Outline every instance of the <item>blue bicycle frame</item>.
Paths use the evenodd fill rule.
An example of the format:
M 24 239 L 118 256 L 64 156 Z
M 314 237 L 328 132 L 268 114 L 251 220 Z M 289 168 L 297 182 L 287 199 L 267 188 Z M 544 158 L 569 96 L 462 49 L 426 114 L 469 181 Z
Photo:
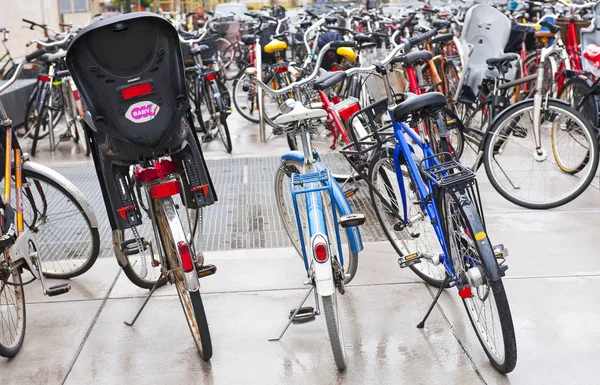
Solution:
M 433 183 L 429 179 L 425 182 L 413 156 L 414 154 L 414 148 L 407 141 L 404 135 L 406 133 L 415 144 L 423 150 L 424 158 L 424 166 L 427 168 L 439 164 L 438 160 L 428 143 L 422 141 L 418 133 L 407 125 L 401 122 L 392 121 L 395 137 L 397 141 L 393 154 L 397 180 L 400 190 L 403 207 L 403 214 L 404 222 L 408 224 L 408 215 L 406 193 L 401 171 L 401 156 L 402 156 L 415 184 L 418 195 L 434 229 L 443 251 L 442 261 L 447 272 L 453 272 L 453 268 L 450 260 L 445 238 L 440 222 L 436 205 L 433 195 Z M 390 117 L 392 117 L 392 110 L 390 110 Z M 453 274 L 449 274 L 454 278 Z
M 323 164 L 319 162 L 318 157 L 314 164 L 316 172 L 307 174 L 293 174 L 290 182 L 297 226 L 299 230 L 300 242 L 306 271 L 309 271 L 309 261 L 305 246 L 305 243 L 297 200 L 299 194 L 305 194 L 309 234 L 310 238 L 319 233 L 325 234 L 329 239 L 321 195 L 323 191 L 327 191 L 331 199 L 332 204 L 333 224 L 336 230 L 337 247 L 340 265 L 345 266 L 337 217 L 337 209 L 343 215 L 351 214 L 352 210 L 346 197 L 336 180 L 330 176 L 329 172 Z M 358 227 L 350 227 L 346 229 L 349 244 L 352 252 L 357 253 L 363 250 L 362 239 Z M 304 153 L 297 151 L 292 151 L 282 155 L 282 160 L 292 160 L 304 164 Z M 303 186 L 301 189 L 296 186 Z

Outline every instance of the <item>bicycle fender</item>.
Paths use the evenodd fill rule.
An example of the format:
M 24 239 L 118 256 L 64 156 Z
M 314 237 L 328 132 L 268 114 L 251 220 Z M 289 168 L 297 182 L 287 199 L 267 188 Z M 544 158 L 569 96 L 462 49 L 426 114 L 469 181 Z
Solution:
M 333 193 L 333 199 L 342 216 L 350 214 L 353 212 L 351 207 L 346 197 L 338 183 L 332 179 L 333 183 L 332 187 Z M 357 253 L 363 250 L 362 238 L 358 227 L 348 227 L 346 231 L 352 252 Z M 304 156 L 302 152 L 298 151 L 290 151 L 282 156 L 281 159 L 294 161 L 300 163 L 304 163 Z M 316 162 L 315 166 L 318 171 L 325 169 L 325 166 L 319 162 Z
M 32 171 L 57 182 L 70 192 L 74 197 L 79 205 L 80 205 L 89 221 L 91 228 L 98 228 L 98 220 L 88 201 L 81 191 L 71 182 L 65 177 L 59 173 L 48 167 L 38 163 L 30 161 L 26 161 L 22 166 L 24 170 Z
M 481 222 L 481 219 L 475 210 L 468 210 L 463 211 L 468 218 L 469 223 L 475 223 L 482 227 L 472 229 L 475 242 L 480 243 L 487 244 L 489 247 L 478 248 L 484 271 L 489 279 L 494 282 L 501 280 L 500 269 L 496 258 L 493 251 L 493 247 Z M 468 204 L 473 205 L 473 204 L 467 196 L 462 194 L 457 193 L 456 197 L 460 205 Z

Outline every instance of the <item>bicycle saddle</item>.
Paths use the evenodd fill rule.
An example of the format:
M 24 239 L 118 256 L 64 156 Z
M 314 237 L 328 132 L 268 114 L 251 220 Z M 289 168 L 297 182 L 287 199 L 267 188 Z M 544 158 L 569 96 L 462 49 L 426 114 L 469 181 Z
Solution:
M 489 66 L 495 66 L 497 67 L 501 65 L 507 64 L 512 61 L 519 59 L 519 56 L 516 54 L 511 54 L 506 54 L 500 57 L 490 58 L 486 60 L 486 64 Z
M 344 80 L 347 74 L 343 71 L 339 71 L 331 72 L 321 69 L 320 69 L 318 78 L 314 85 L 314 89 L 318 90 L 323 91 L 327 89 Z
M 374 40 L 372 36 L 368 36 L 364 34 L 359 34 L 361 33 L 354 35 L 354 41 L 355 41 L 360 44 L 360 43 L 364 43 L 371 42 Z
M 319 119 L 327 116 L 327 112 L 322 109 L 308 109 L 300 102 L 291 100 L 287 100 L 285 103 L 289 105 L 293 103 L 293 109 L 289 113 L 283 114 L 276 118 L 274 122 L 278 125 L 283 125 L 288 123 L 311 119 Z
M 430 40 L 430 43 L 433 44 L 445 43 L 453 40 L 453 34 L 442 34 L 435 37 Z
M 446 107 L 446 99 L 444 95 L 438 92 L 430 92 L 417 96 L 411 97 L 398 105 L 394 110 L 392 115 L 395 122 L 405 122 L 414 112 L 418 111 L 424 114 L 431 114 L 445 107 Z
M 329 17 L 325 17 L 326 24 L 336 24 L 338 20 L 338 19 L 334 17 L 328 16 Z
M 432 22 L 433 27 L 437 29 L 441 29 L 448 28 L 451 26 L 451 22 L 446 20 L 443 20 L 437 19 Z
M 424 51 L 419 51 L 413 52 L 395 57 L 390 63 L 393 64 L 398 63 L 402 63 L 407 66 L 411 66 L 420 64 L 425 61 L 431 60 L 433 56 L 431 52 L 423 50 Z
M 194 46 L 191 50 L 192 55 L 197 55 L 210 49 L 207 45 L 197 45 L 199 46 Z
M 241 37 L 242 44 L 243 43 L 247 45 L 251 45 L 255 43 L 256 39 L 256 35 L 250 34 L 246 34 Z

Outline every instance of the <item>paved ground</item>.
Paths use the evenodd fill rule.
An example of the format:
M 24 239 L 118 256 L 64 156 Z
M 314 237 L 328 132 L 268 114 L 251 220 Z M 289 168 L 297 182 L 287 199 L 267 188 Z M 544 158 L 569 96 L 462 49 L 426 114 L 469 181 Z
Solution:
M 72 281 L 72 293 L 51 299 L 43 297 L 37 283 L 27 287 L 27 336 L 22 352 L 12 360 L 0 359 L 1 384 L 152 384 L 156 383 L 199 384 L 528 384 L 556 383 L 577 384 L 597 383 L 600 326 L 600 237 L 596 236 L 600 221 L 600 200 L 597 183 L 575 202 L 556 210 L 536 212 L 517 207 L 500 198 L 481 173 L 480 180 L 489 233 L 493 243 L 504 243 L 510 248 L 509 267 L 505 281 L 517 334 L 519 361 L 513 374 L 498 376 L 489 365 L 454 290 L 445 292 L 423 331 L 415 328 L 435 293 L 409 271 L 399 269 L 394 252 L 387 242 L 369 242 L 360 256 L 359 271 L 341 301 L 349 369 L 338 374 L 333 361 L 324 320 L 292 327 L 280 342 L 266 341 L 279 333 L 288 313 L 304 295 L 302 262 L 289 247 L 208 251 L 205 258 L 219 267 L 218 275 L 202 280 L 202 290 L 213 339 L 214 356 L 210 363 L 203 363 L 197 355 L 174 289 L 160 288 L 133 329 L 121 323 L 132 318 L 146 293 L 130 284 L 108 252 L 86 274 Z M 258 129 L 232 116 L 230 125 L 234 136 L 234 156 L 225 155 L 218 143 L 210 143 L 205 150 L 210 162 L 225 167 L 240 159 L 276 156 L 284 152 L 286 144 L 281 138 L 262 144 L 258 143 Z M 36 160 L 68 172 L 71 168 L 91 165 L 66 142 L 54 156 L 45 151 Z

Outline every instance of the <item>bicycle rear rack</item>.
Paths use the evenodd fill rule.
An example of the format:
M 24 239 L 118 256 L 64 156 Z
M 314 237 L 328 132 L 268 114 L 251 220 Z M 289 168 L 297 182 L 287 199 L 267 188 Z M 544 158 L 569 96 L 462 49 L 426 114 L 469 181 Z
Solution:
M 475 174 L 471 169 L 467 168 L 458 162 L 451 153 L 444 152 L 425 158 L 420 162 L 419 167 L 423 173 L 433 184 L 439 188 L 447 189 L 452 188 L 467 188 L 471 186 L 475 180 Z

